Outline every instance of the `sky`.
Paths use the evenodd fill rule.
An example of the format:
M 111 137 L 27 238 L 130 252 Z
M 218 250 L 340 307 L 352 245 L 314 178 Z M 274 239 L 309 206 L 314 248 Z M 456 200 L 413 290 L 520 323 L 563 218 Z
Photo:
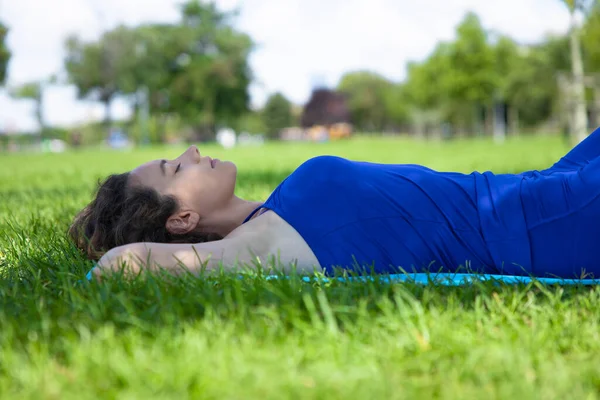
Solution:
M 345 72 L 370 69 L 398 82 L 405 78 L 407 62 L 423 60 L 431 53 L 438 42 L 453 39 L 457 25 L 469 11 L 476 12 L 485 28 L 507 35 L 523 44 L 539 42 L 548 34 L 562 34 L 568 31 L 569 13 L 561 0 L 277 0 L 216 0 L 218 7 L 223 10 L 240 10 L 234 24 L 238 29 L 250 35 L 257 46 L 249 58 L 255 80 L 250 89 L 253 107 L 260 107 L 271 93 L 280 91 L 296 104 L 303 104 L 308 100 L 312 87 L 316 84 L 334 87 Z M 0 20 L 9 26 L 8 45 L 13 54 L 9 67 L 7 87 L 14 87 L 25 82 L 38 80 L 63 71 L 64 41 L 69 34 L 76 34 L 85 39 L 92 40 L 99 37 L 102 32 L 121 24 L 132 26 L 148 22 L 169 22 L 178 20 L 180 0 L 0 0 Z M 49 87 L 46 92 L 44 116 L 50 125 L 70 126 L 103 117 L 103 108 L 97 103 L 77 100 L 74 86 Z M 36 129 L 32 102 L 12 99 L 0 89 L 0 131 L 26 131 Z M 113 116 L 119 118 L 128 116 L 129 108 L 125 103 L 117 101 L 112 108 Z

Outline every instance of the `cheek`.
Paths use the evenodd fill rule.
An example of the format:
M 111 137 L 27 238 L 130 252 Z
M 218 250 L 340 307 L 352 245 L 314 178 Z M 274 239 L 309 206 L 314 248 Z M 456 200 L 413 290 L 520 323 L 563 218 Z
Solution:
M 194 208 L 211 208 L 220 204 L 232 196 L 235 187 L 237 168 L 232 164 L 230 165 L 223 165 L 217 170 L 203 171 L 205 170 L 190 170 L 186 173 L 182 173 L 172 187 L 173 194 L 183 203 Z
M 194 201 L 199 198 L 201 187 L 201 183 L 198 179 L 197 174 L 189 173 L 182 173 L 178 176 L 172 181 L 171 181 L 167 190 L 167 194 L 171 195 L 177 198 L 181 205 L 188 207 L 193 205 Z
M 186 189 L 184 190 L 187 201 L 199 207 L 211 207 L 216 203 L 222 201 L 222 197 L 223 187 L 225 183 L 222 178 L 212 171 L 195 171 L 195 173 L 191 173 L 187 176 L 183 185 Z

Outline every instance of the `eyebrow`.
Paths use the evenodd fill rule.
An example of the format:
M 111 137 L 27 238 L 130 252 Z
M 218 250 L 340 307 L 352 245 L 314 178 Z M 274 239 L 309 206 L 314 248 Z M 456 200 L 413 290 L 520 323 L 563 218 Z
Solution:
M 160 167 L 163 177 L 165 174 L 165 165 L 167 161 L 163 159 L 163 161 L 162 159 L 160 163 Z

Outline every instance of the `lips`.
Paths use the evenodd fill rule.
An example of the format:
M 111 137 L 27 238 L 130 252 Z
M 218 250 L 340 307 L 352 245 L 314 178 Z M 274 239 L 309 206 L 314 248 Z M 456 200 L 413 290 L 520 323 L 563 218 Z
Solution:
M 210 160 L 211 166 L 214 169 L 216 165 L 219 161 L 218 159 L 212 159 Z

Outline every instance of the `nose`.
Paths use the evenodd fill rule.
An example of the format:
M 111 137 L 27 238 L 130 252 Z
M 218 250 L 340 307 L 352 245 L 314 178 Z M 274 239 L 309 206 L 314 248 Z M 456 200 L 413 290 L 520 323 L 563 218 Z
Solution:
M 196 145 L 191 145 L 188 149 L 187 151 L 191 154 L 191 156 L 198 159 L 200 158 L 200 154 L 199 150 Z
M 199 163 L 201 158 L 199 150 L 196 145 L 192 145 L 177 158 L 181 160 L 195 163 Z

